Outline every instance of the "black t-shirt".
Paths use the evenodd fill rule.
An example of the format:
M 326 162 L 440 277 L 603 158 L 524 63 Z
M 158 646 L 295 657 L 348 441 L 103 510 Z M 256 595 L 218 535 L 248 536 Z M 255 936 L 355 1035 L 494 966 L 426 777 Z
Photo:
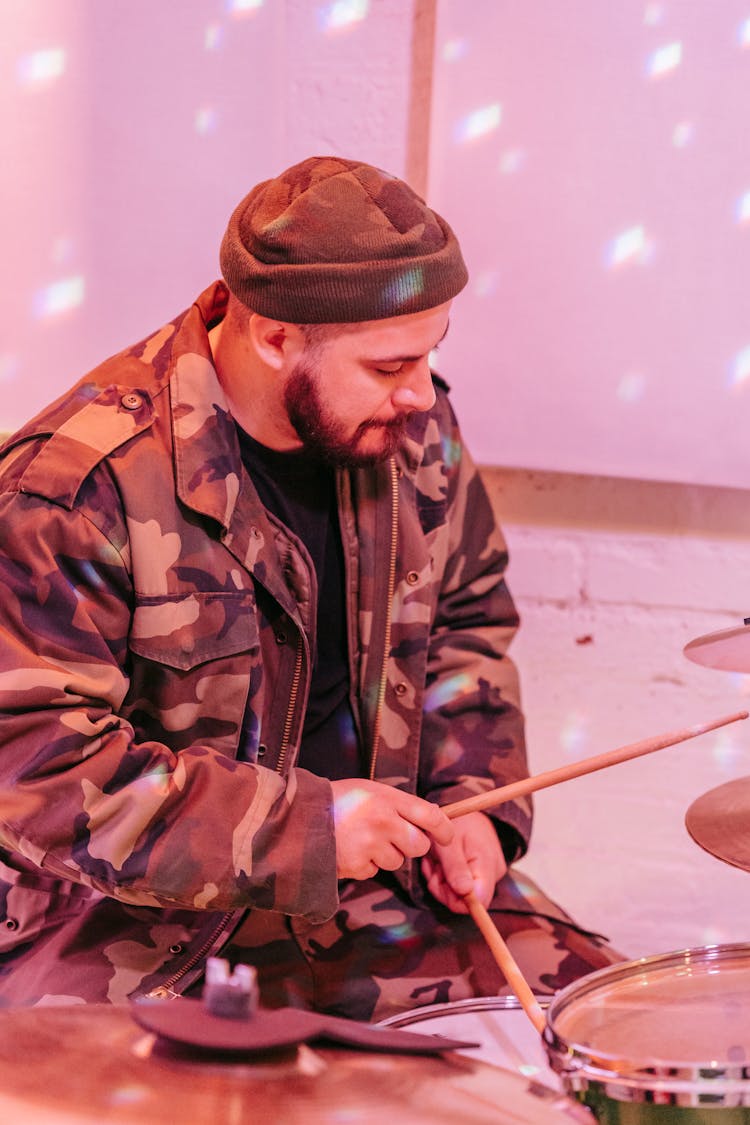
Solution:
M 318 585 L 317 625 L 310 693 L 303 729 L 299 765 L 319 775 L 334 779 L 361 776 L 363 771 L 359 745 L 349 700 L 349 676 L 344 593 L 344 563 L 338 519 L 334 469 L 303 452 L 281 452 L 264 447 L 238 427 L 243 462 L 265 507 L 305 543 L 314 566 Z

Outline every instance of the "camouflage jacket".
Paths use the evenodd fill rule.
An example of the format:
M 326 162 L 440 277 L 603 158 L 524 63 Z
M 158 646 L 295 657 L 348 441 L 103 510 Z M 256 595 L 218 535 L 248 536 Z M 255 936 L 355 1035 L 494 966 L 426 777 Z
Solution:
M 221 945 L 249 907 L 324 921 L 338 903 L 330 783 L 295 766 L 309 681 L 316 612 L 315 578 L 305 549 L 263 507 L 242 465 L 236 432 L 213 367 L 206 331 L 223 316 L 227 290 L 217 282 L 186 312 L 139 344 L 104 362 L 10 440 L 0 462 L 0 984 L 29 968 L 28 996 L 36 995 L 35 973 L 53 957 L 109 942 L 116 962 L 110 999 L 163 985 L 179 991 Z M 414 421 L 407 446 L 394 463 L 338 474 L 339 515 L 344 548 L 352 703 L 374 778 L 446 803 L 526 774 L 515 671 L 504 653 L 518 621 L 503 580 L 506 554 L 476 469 L 464 448 L 445 391 L 439 387 L 435 407 Z M 530 803 L 520 800 L 497 814 L 528 838 Z

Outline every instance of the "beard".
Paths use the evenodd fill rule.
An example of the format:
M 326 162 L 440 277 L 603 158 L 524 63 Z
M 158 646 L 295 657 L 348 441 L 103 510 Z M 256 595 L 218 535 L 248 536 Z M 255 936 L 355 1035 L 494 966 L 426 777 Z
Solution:
M 324 403 L 319 389 L 321 369 L 311 360 L 301 360 L 290 374 L 284 393 L 284 405 L 290 421 L 307 452 L 327 463 L 341 467 L 354 468 L 370 466 L 386 461 L 402 446 L 410 414 L 402 414 L 386 422 L 368 420 L 359 424 L 352 435 L 347 437 L 344 428 Z M 377 432 L 382 436 L 379 449 L 367 448 L 366 439 L 371 432 Z

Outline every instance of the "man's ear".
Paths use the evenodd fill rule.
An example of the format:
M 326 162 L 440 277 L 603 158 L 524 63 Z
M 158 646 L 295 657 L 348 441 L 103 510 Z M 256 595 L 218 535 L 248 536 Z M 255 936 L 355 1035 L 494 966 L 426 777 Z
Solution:
M 282 371 L 295 364 L 304 348 L 304 339 L 302 331 L 297 325 L 252 313 L 249 320 L 248 329 L 256 352 L 269 367 Z

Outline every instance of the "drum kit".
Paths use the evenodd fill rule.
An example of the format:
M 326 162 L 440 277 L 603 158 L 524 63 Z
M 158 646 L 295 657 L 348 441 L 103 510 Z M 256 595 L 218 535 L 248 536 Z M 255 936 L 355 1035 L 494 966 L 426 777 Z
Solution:
M 533 998 L 533 1010 L 521 993 L 419 1007 L 370 1025 L 289 1009 L 261 1010 L 244 967 L 229 976 L 224 962 L 213 962 L 202 1000 L 142 1000 L 127 1006 L 93 1005 L 7 1009 L 0 1014 L 0 1121 L 50 1125 L 97 1125 L 108 1122 L 166 1125 L 175 1121 L 235 1125 L 259 1121 L 289 1125 L 351 1122 L 438 1125 L 443 1122 L 620 1125 L 750 1125 L 750 942 L 700 947 L 619 964 L 587 975 L 550 997 Z M 694 802 L 685 817 L 689 833 L 700 846 L 724 862 L 750 871 L 750 777 L 720 785 Z M 625 748 L 521 782 L 527 792 L 667 746 L 748 715 L 744 713 Z M 685 646 L 687 658 L 713 668 L 750 673 L 750 622 L 742 627 L 701 637 Z M 509 787 L 502 787 L 497 802 L 507 799 Z M 462 815 L 464 801 L 448 814 Z

